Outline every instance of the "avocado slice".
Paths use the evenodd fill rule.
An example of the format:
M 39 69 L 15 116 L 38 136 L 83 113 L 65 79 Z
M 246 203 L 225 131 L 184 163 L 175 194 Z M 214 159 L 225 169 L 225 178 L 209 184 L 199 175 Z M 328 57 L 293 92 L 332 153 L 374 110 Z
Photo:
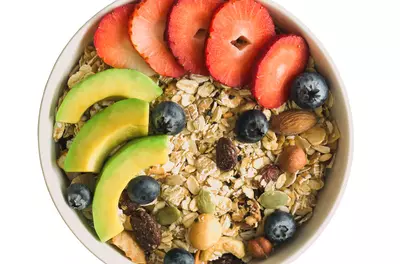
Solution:
M 106 162 L 95 190 L 92 207 L 94 226 L 97 234 L 102 242 L 108 241 L 108 240 L 122 232 L 124 228 L 118 215 L 118 203 L 123 190 L 128 184 L 130 180 L 137 176 L 139 172 L 149 167 L 168 162 L 168 136 L 163 135 L 161 136 L 153 136 L 137 139 L 129 143 L 120 150 Z
M 100 172 L 104 161 L 112 150 L 120 144 L 133 138 L 147 136 L 148 132 L 149 114 L 149 103 L 138 99 L 125 99 L 110 106 L 98 113 L 83 126 L 75 138 L 67 154 L 64 166 L 65 172 Z
M 108 98 L 137 98 L 145 101 L 150 102 L 162 94 L 162 89 L 151 79 L 147 76 L 135 70 L 129 69 L 110 69 L 91 76 L 74 86 L 67 94 L 59 108 L 56 117 L 56 122 L 73 123 L 78 123 L 86 110 L 95 103 Z

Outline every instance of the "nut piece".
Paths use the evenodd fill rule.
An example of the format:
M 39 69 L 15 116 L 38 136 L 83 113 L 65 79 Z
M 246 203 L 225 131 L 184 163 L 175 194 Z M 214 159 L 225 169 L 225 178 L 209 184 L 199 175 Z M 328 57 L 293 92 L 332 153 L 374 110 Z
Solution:
M 248 251 L 254 258 L 263 259 L 269 256 L 272 251 L 273 247 L 271 243 L 266 239 L 264 237 L 260 237 L 253 240 L 250 240 L 248 243 Z
M 142 210 L 136 210 L 131 216 L 131 224 L 135 238 L 136 238 L 139 245 L 147 252 L 151 252 L 159 246 L 161 242 L 161 230 L 159 225 L 152 216 L 147 213 L 146 211 Z
M 234 168 L 238 161 L 238 152 L 236 148 L 230 139 L 226 138 L 220 138 L 218 141 L 216 148 L 216 160 L 217 166 L 220 170 L 224 171 L 228 171 Z
M 286 148 L 285 148 L 279 157 L 278 162 L 280 166 L 280 168 L 286 172 L 290 173 L 294 173 L 299 170 L 303 168 L 307 163 L 307 158 L 305 153 L 300 147 L 296 146 L 290 146 Z
M 113 238 L 112 237 L 111 243 L 117 247 L 125 253 L 125 255 L 135 263 L 142 264 L 146 263 L 145 253 L 134 239 L 131 233 L 126 231 L 123 231 L 123 232 Z
M 312 128 L 317 123 L 317 119 L 316 115 L 312 112 L 301 110 L 290 110 L 282 113 L 271 118 L 271 129 L 278 134 L 282 134 L 286 136 L 295 135 L 302 133 Z
M 200 259 L 204 261 L 208 261 L 213 258 L 214 254 L 215 253 L 222 254 L 229 253 L 233 254 L 237 258 L 241 259 L 245 256 L 246 252 L 244 243 L 240 240 L 229 237 L 222 237 L 214 246 L 202 252 L 201 255 Z
M 276 165 L 270 164 L 260 170 L 259 175 L 261 175 L 263 180 L 265 180 L 267 184 L 268 183 L 271 181 L 276 181 L 281 173 L 280 174 L 280 169 Z
M 211 247 L 218 242 L 222 235 L 222 229 L 221 225 L 217 219 L 213 215 L 209 214 L 201 214 L 195 221 L 192 225 L 189 231 L 189 239 L 192 245 L 196 248 L 200 250 L 205 250 Z

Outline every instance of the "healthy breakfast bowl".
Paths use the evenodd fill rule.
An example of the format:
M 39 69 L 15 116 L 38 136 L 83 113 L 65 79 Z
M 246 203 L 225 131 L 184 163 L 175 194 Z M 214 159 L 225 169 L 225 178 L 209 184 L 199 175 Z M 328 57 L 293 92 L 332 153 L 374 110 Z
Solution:
M 235 0 L 181 0 L 175 1 L 145 0 L 138 4 L 128 0 L 119 0 L 102 10 L 79 30 L 60 55 L 49 78 L 42 101 L 39 119 L 39 152 L 44 176 L 51 196 L 62 217 L 75 235 L 93 254 L 106 263 L 290 263 L 312 243 L 324 228 L 333 214 L 344 191 L 350 169 L 353 145 L 351 115 L 344 85 L 332 60 L 319 42 L 305 26 L 283 8 L 271 1 Z

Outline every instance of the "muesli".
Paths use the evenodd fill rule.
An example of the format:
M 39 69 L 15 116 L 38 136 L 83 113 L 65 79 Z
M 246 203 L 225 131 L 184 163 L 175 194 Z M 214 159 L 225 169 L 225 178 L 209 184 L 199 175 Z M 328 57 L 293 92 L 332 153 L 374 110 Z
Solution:
M 77 65 L 72 71 L 58 102 L 53 136 L 58 148 L 57 163 L 71 182 L 67 192 L 69 206 L 82 212 L 101 240 L 119 248 L 135 263 L 241 263 L 269 257 L 274 249 L 293 237 L 299 227 L 310 219 L 317 204 L 318 192 L 324 187 L 326 170 L 332 168 L 340 136 L 338 127 L 331 113 L 334 101 L 326 80 L 318 72 L 305 40 L 300 36 L 289 34 L 279 34 L 266 8 L 252 0 L 219 1 L 213 0 L 177 1 L 146 0 L 117 8 L 102 19 L 96 32 L 93 45 L 86 47 Z M 189 23 L 188 14 L 195 19 Z M 233 15 L 233 10 L 241 13 Z

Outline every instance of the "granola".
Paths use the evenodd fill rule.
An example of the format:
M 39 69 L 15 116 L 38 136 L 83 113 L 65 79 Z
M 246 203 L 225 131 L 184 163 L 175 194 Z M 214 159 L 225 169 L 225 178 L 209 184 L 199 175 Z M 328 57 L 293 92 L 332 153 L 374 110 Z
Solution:
M 197 250 L 191 245 L 188 235 L 188 230 L 202 212 L 213 212 L 221 224 L 223 240 L 202 254 L 204 260 L 216 260 L 224 253 L 231 253 L 246 262 L 250 262 L 251 256 L 244 250 L 244 245 L 262 231 L 264 219 L 275 210 L 290 212 L 294 217 L 298 225 L 304 224 L 311 218 L 317 202 L 318 192 L 324 187 L 326 170 L 332 168 L 340 134 L 338 127 L 331 114 L 334 100 L 331 93 L 325 104 L 313 111 L 318 118 L 317 125 L 299 135 L 281 135 L 269 130 L 261 142 L 250 144 L 240 142 L 235 138 L 234 129 L 237 118 L 244 111 L 256 109 L 262 111 L 268 120 L 286 111 L 300 108 L 290 100 L 277 109 L 263 109 L 248 90 L 239 90 L 225 86 L 215 81 L 210 77 L 191 74 L 179 79 L 156 76 L 152 77 L 165 93 L 151 103 L 152 107 L 163 101 L 174 101 L 184 108 L 187 120 L 186 128 L 179 134 L 170 138 L 170 148 L 169 161 L 162 166 L 148 168 L 143 173 L 159 180 L 162 192 L 154 204 L 146 207 L 147 212 L 155 217 L 159 211 L 167 206 L 172 206 L 179 212 L 171 225 L 162 225 L 160 242 L 154 243 L 157 247 L 148 257 L 151 263 L 162 263 L 163 256 L 172 248 L 183 248 L 194 254 Z M 78 124 L 55 123 L 53 136 L 59 147 L 57 163 L 61 170 L 70 144 L 84 123 L 115 101 L 105 100 L 94 105 L 85 113 Z M 58 102 L 57 109 L 71 87 L 91 75 L 109 68 L 97 55 L 93 46 L 87 46 L 77 66 L 72 71 L 66 86 Z M 299 146 L 307 155 L 307 165 L 293 173 L 280 171 L 276 165 L 283 150 L 290 146 Z M 125 245 L 130 241 L 122 241 L 132 229 L 129 218 L 137 206 L 126 202 L 126 196 L 120 205 L 123 210 L 126 231 L 111 241 L 125 252 L 132 260 L 144 257 L 132 253 L 132 245 Z M 223 167 L 223 172 L 217 164 L 217 142 L 222 138 L 228 138 L 237 153 L 237 160 Z M 315 71 L 313 60 L 310 56 L 309 71 Z M 234 243 L 235 247 L 229 248 L 225 243 Z M 90 211 L 84 214 L 90 219 Z M 95 180 L 98 175 L 91 175 Z M 236 241 L 245 242 L 236 244 Z

